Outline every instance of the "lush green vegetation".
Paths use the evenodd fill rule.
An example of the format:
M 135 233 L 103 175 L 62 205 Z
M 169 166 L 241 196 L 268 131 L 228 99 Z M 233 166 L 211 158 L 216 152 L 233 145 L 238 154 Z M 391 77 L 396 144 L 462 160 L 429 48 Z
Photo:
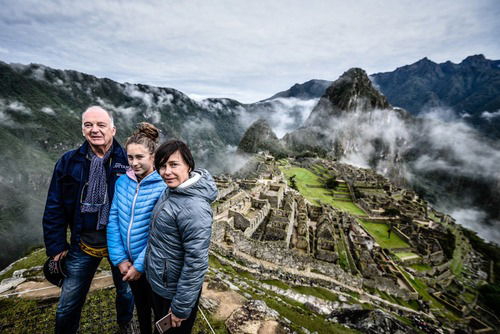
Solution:
M 410 246 L 405 242 L 396 234 L 393 231 L 390 235 L 390 239 L 388 236 L 388 232 L 389 226 L 385 224 L 368 222 L 368 221 L 360 219 L 359 221 L 366 229 L 372 236 L 381 247 L 389 249 L 398 248 L 409 248 Z
M 21 269 L 28 269 L 32 267 L 37 266 L 43 265 L 47 257 L 45 253 L 45 248 L 41 248 L 36 250 L 27 256 L 23 259 L 14 264 L 11 269 L 10 269 L 0 276 L 0 281 L 6 278 L 11 277 L 14 271 Z
M 403 268 L 399 268 L 407 280 L 411 285 L 418 293 L 424 301 L 429 301 L 431 308 L 433 308 L 440 312 L 442 316 L 447 318 L 452 321 L 457 321 L 461 319 L 451 311 L 450 311 L 443 305 L 439 302 L 428 292 L 428 287 L 419 279 L 408 274 Z
M 269 290 L 265 290 L 265 294 L 259 294 L 253 289 L 262 290 L 255 284 L 255 280 L 253 277 L 249 279 L 233 268 L 228 265 L 223 265 L 215 256 L 209 256 L 209 265 L 214 268 L 217 268 L 230 275 L 244 280 L 252 289 L 247 289 L 240 287 L 242 291 L 250 294 L 254 299 L 265 301 L 268 306 L 275 310 L 282 316 L 290 320 L 292 329 L 301 333 L 300 327 L 306 328 L 312 332 L 315 331 L 319 333 L 358 333 L 357 331 L 350 329 L 338 324 L 334 324 L 326 321 L 324 317 L 320 316 L 306 308 L 303 304 L 289 298 L 281 296 Z M 306 294 L 314 295 L 321 298 L 333 300 L 337 296 L 325 289 L 308 287 L 290 287 L 287 284 L 277 280 L 262 280 L 263 283 L 277 286 L 284 289 L 293 289 L 299 292 Z
M 338 299 L 338 295 L 334 293 L 327 289 L 319 287 L 303 286 L 293 286 L 292 289 L 302 294 L 314 296 L 325 300 L 332 301 L 337 301 Z
M 365 216 L 366 216 L 365 212 L 360 209 L 360 208 L 350 201 L 338 200 L 329 199 L 331 201 L 327 202 L 336 208 L 341 210 L 346 211 L 354 215 Z
M 331 192 L 325 188 L 324 184 L 319 176 L 318 176 L 308 169 L 296 167 L 282 169 L 289 182 L 293 176 L 298 191 L 312 203 L 318 205 L 321 203 L 329 204 L 336 208 L 350 213 L 356 215 L 366 215 L 362 210 L 349 200 L 338 200 L 334 199 Z
M 433 267 L 428 264 L 416 263 L 418 264 L 413 264 L 408 266 L 418 271 L 425 271 L 433 269 L 431 268 Z
M 286 290 L 290 289 L 290 286 L 283 282 L 278 280 L 261 280 L 262 283 L 267 283 L 265 284 L 273 285 L 284 290 Z
M 419 258 L 420 258 L 417 254 L 410 252 L 395 252 L 394 254 L 401 260 L 403 261 L 408 259 Z
M 414 300 L 409 301 L 405 301 L 405 300 L 396 296 L 394 296 L 383 291 L 377 290 L 377 293 L 383 298 L 393 303 L 401 305 L 415 310 L 419 310 L 418 302 Z

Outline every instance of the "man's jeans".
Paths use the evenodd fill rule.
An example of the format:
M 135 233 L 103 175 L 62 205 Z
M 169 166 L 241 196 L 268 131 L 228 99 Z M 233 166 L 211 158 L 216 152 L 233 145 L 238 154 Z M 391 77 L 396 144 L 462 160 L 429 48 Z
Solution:
M 66 270 L 68 276 L 64 279 L 60 298 L 56 313 L 56 333 L 76 333 L 79 327 L 81 312 L 83 306 L 93 277 L 102 258 L 93 257 L 81 251 L 79 246 L 72 246 L 67 255 L 65 260 Z M 117 320 L 119 325 L 126 324 L 132 320 L 134 305 L 132 292 L 127 282 L 122 281 L 122 276 L 117 267 L 115 267 L 111 264 L 113 280 L 116 288 L 116 300 Z

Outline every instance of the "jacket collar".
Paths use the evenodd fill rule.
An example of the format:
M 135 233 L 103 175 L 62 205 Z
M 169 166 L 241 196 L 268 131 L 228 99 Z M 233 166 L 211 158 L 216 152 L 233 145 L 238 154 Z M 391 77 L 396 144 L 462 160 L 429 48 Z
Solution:
M 140 183 L 142 184 L 158 182 L 160 181 L 163 182 L 163 180 L 160 176 L 156 171 L 154 171 L 148 175 L 143 179 L 142 179 Z M 128 177 L 136 182 L 137 182 L 137 179 L 134 173 L 132 168 L 129 167 L 126 172 L 127 176 Z
M 78 156 L 74 156 L 79 160 L 81 160 L 85 159 L 89 151 L 90 147 L 89 143 L 86 140 L 79 148 L 77 151 Z M 113 143 L 111 149 L 112 149 L 111 156 L 117 157 L 123 155 L 123 150 L 121 146 L 115 138 L 113 138 Z M 123 158 L 127 158 L 124 155 Z

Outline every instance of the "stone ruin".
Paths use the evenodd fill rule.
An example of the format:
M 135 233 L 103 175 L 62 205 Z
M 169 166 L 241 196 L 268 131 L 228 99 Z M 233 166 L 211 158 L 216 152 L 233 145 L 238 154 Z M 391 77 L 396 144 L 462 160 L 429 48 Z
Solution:
M 316 270 L 340 281 L 382 291 L 404 300 L 418 300 L 418 294 L 398 268 L 396 264 L 407 266 L 413 263 L 430 265 L 433 269 L 423 273 L 408 269 L 413 274 L 417 275 L 437 291 L 444 289 L 455 281 L 450 269 L 450 259 L 446 257 L 441 244 L 448 237 L 445 225 L 454 225 L 453 219 L 432 209 L 412 191 L 397 187 L 373 171 L 329 161 L 322 161 L 330 175 L 335 175 L 339 181 L 345 182 L 355 203 L 368 214 L 363 219 L 382 224 L 390 224 L 392 231 L 408 244 L 408 248 L 395 250 L 414 253 L 418 255 L 409 260 L 396 258 L 387 250 L 381 248 L 373 238 L 358 221 L 356 217 L 327 205 L 313 205 L 295 190 L 288 187 L 286 179 L 275 161 L 268 157 L 258 165 L 258 171 L 247 178 L 229 179 L 217 178 L 220 195 L 214 207 L 213 247 L 222 252 L 234 253 L 231 249 L 289 268 Z M 437 297 L 452 303 L 455 296 L 438 293 Z M 343 261 L 339 254 L 344 254 Z

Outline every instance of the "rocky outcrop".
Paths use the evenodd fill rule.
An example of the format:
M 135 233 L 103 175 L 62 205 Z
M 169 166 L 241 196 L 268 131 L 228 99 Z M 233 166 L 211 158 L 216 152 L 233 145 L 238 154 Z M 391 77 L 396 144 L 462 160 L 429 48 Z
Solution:
M 280 324 L 279 319 L 279 313 L 268 307 L 264 301 L 260 300 L 251 300 L 247 302 L 240 308 L 234 311 L 226 321 L 226 329 L 232 334 L 283 333 L 287 333 L 283 324 Z
M 354 110 L 369 111 L 376 109 L 385 109 L 390 108 L 388 101 L 373 85 L 365 71 L 359 68 L 352 68 L 346 72 L 329 87 L 309 116 L 305 123 L 305 126 L 323 126 L 329 122 L 333 116 L 337 116 L 343 112 L 356 111 Z
M 284 151 L 284 150 L 276 135 L 273 131 L 265 119 L 259 119 L 250 126 L 245 133 L 242 138 L 238 146 L 238 151 L 248 153 L 257 153 L 260 151 L 267 151 L 273 154 L 279 153 Z
M 417 333 L 413 328 L 403 323 L 391 315 L 380 310 L 359 310 L 348 309 L 344 310 L 337 310 L 332 312 L 329 317 L 332 321 L 347 325 L 348 327 L 357 329 L 364 333 L 374 334 L 385 333 L 401 334 L 408 333 L 410 334 Z
M 314 79 L 308 81 L 301 84 L 297 83 L 293 85 L 290 89 L 280 92 L 265 100 L 264 101 L 270 100 L 278 98 L 295 98 L 307 100 L 321 97 L 325 92 L 327 88 L 331 85 L 332 81 Z

